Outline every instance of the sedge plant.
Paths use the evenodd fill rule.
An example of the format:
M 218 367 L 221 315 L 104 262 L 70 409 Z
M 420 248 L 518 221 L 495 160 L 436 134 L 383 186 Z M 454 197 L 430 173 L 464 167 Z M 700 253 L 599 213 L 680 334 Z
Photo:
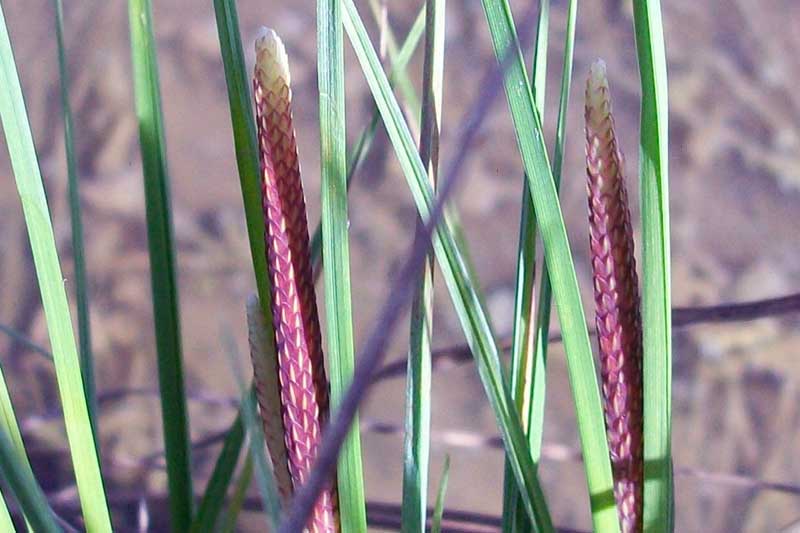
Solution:
M 292 93 L 287 50 L 274 30 L 262 30 L 256 41 L 256 62 L 252 78 L 246 69 L 235 0 L 213 0 L 257 294 L 245 305 L 254 387 L 243 386 L 242 404 L 225 437 L 206 488 L 197 499 L 187 411 L 173 216 L 152 6 L 149 0 L 129 0 L 134 89 L 139 125 L 152 279 L 152 291 L 171 527 L 175 531 L 235 531 L 251 480 L 256 479 L 270 526 L 349 533 L 367 530 L 366 495 L 356 403 L 370 382 L 362 364 L 376 364 L 392 330 L 379 331 L 362 362 L 355 354 L 348 231 L 349 185 L 382 124 L 420 216 L 412 258 L 420 257 L 418 273 L 408 262 L 408 280 L 417 280 L 411 308 L 402 501 L 398 515 L 402 531 L 444 530 L 444 495 L 451 466 L 447 460 L 432 514 L 428 506 L 432 399 L 432 288 L 435 263 L 459 319 L 505 447 L 504 531 L 555 531 L 550 501 L 538 475 L 544 420 L 545 365 L 551 306 L 554 300 L 564 341 L 586 477 L 587 501 L 595 531 L 670 531 L 674 522 L 671 465 L 669 245 L 665 50 L 659 0 L 634 1 L 634 18 L 642 87 L 640 175 L 643 237 L 640 289 L 633 255 L 632 224 L 603 65 L 593 65 L 586 90 L 586 139 L 590 216 L 589 225 L 599 358 L 593 356 L 558 192 L 566 146 L 566 121 L 578 1 L 569 1 L 555 150 L 551 164 L 542 127 L 551 3 L 540 1 L 533 78 L 528 76 L 516 27 L 508 0 L 481 0 L 496 60 L 493 77 L 505 90 L 525 178 L 520 192 L 521 218 L 512 364 L 508 372 L 482 297 L 467 241 L 452 205 L 445 205 L 451 187 L 437 187 L 444 94 L 447 9 L 444 0 L 426 0 L 405 41 L 399 44 L 387 22 L 386 8 L 373 1 L 390 61 L 382 60 L 353 0 L 318 0 L 317 22 L 320 113 L 322 225 L 310 236 L 291 106 Z M 30 235 L 83 517 L 73 525 L 92 531 L 111 531 L 112 508 L 101 476 L 96 402 L 91 365 L 91 344 L 74 149 L 66 85 L 63 92 L 78 287 L 80 354 L 76 346 L 54 233 L 5 21 L 0 10 L 0 71 L 3 95 L 0 112 Z M 66 524 L 50 505 L 31 468 L 3 372 L 0 381 L 4 423 L 0 437 L 0 473 L 4 479 L 0 526 L 24 527 L 14 511 L 36 531 L 62 531 Z M 345 34 L 349 40 L 374 102 L 371 119 L 348 151 L 345 100 Z M 425 39 L 420 103 L 408 70 L 415 48 Z M 323 257 L 325 333 L 319 318 L 314 270 Z M 543 243 L 544 260 L 537 286 L 534 261 L 537 238 Z M 57 1 L 59 60 L 66 64 L 60 5 Z M 390 298 L 385 309 L 397 315 L 401 304 Z M 242 462 L 241 451 L 249 441 L 250 452 Z M 327 456 L 335 467 L 321 472 Z

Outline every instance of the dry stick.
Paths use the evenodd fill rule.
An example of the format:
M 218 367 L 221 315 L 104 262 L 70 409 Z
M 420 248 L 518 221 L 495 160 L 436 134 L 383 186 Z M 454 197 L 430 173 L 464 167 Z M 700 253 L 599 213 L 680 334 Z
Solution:
M 440 191 L 427 222 L 415 238 L 409 258 L 400 272 L 384 305 L 370 336 L 360 353 L 351 384 L 340 404 L 335 418 L 331 422 L 325 434 L 316 463 L 306 483 L 297 493 L 291 508 L 279 531 L 283 533 L 290 533 L 301 530 L 318 496 L 333 469 L 341 446 L 359 403 L 372 381 L 373 374 L 382 360 L 392 331 L 409 301 L 419 272 L 424 265 L 431 242 L 432 232 L 440 220 L 445 202 L 452 191 L 466 159 L 468 150 L 477 134 L 483 117 L 501 88 L 501 76 L 506 60 L 499 67 L 496 63 L 489 71 L 482 84 L 482 91 L 464 123 L 456 143 L 459 148 L 440 184 Z
M 675 307 L 672 312 L 673 329 L 684 328 L 695 325 L 736 322 L 744 322 L 776 317 L 800 312 L 800 292 L 784 296 L 743 302 L 703 306 Z M 466 343 L 436 349 L 433 353 L 434 364 L 441 364 L 446 361 L 458 364 L 472 361 L 471 353 Z M 52 354 L 45 348 L 20 332 L 4 324 L 0 324 L 0 332 L 6 333 L 14 339 L 24 344 L 33 351 L 52 361 Z M 98 404 L 117 400 L 120 396 L 135 395 L 147 396 L 155 389 L 141 388 L 113 389 L 98 393 Z M 406 362 L 404 357 L 402 361 L 396 361 L 388 364 L 375 374 L 374 382 L 405 375 Z M 205 393 L 193 393 L 197 396 L 204 396 L 208 402 L 214 402 L 216 398 L 223 402 L 228 402 L 231 398 Z M 509 351 L 511 344 L 511 338 L 499 339 L 499 347 L 504 351 Z M 547 341 L 556 343 L 561 341 L 560 333 L 552 332 Z M 590 334 L 595 335 L 594 329 L 590 328 Z
M 672 313 L 673 329 L 684 328 L 695 325 L 711 323 L 743 322 L 775 317 L 800 312 L 800 292 L 786 296 L 733 304 L 724 304 L 711 306 L 681 307 L 674 308 Z M 469 345 L 459 344 L 434 350 L 432 356 L 435 369 L 444 364 L 465 364 L 473 360 Z M 374 382 L 405 376 L 406 360 L 402 359 L 387 364 L 374 376 Z M 508 337 L 499 340 L 500 349 L 506 353 L 511 347 L 512 338 Z M 549 342 L 556 343 L 561 341 L 560 333 L 554 332 L 549 335 Z M 595 329 L 590 327 L 590 335 L 596 335 Z

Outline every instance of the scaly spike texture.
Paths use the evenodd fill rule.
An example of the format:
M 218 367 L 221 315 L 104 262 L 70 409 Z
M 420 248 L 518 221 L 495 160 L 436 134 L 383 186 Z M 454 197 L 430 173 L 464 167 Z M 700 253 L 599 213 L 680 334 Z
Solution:
M 270 350 L 268 343 L 273 341 L 266 334 L 268 326 L 258 298 L 253 295 L 247 300 L 247 316 L 249 345 L 254 372 L 254 383 L 267 446 L 283 508 L 287 510 L 293 491 L 292 479 L 288 467 L 287 451 L 284 438 L 285 434 L 282 413 L 278 375 L 278 367 L 274 349 Z
M 623 173 L 623 158 L 616 139 L 605 65 L 601 60 L 592 65 L 586 89 L 586 152 L 589 204 L 590 242 L 594 283 L 594 291 L 606 425 L 615 483 L 615 494 L 623 533 L 642 531 L 643 452 L 642 421 L 642 340 L 638 280 L 635 266 L 633 237 L 628 200 Z
M 292 123 L 290 77 L 286 52 L 282 42 L 273 30 L 264 29 L 256 42 L 256 60 L 254 88 L 262 179 L 263 204 L 266 228 L 267 259 L 271 279 L 273 324 L 275 330 L 283 419 L 290 471 L 295 490 L 304 483 L 316 458 L 321 437 L 321 428 L 328 415 L 328 383 L 324 371 L 320 329 L 310 260 L 308 226 L 294 130 Z M 335 493 L 329 488 L 321 494 L 308 524 L 308 530 L 314 532 L 336 531 L 338 527 L 335 515 Z

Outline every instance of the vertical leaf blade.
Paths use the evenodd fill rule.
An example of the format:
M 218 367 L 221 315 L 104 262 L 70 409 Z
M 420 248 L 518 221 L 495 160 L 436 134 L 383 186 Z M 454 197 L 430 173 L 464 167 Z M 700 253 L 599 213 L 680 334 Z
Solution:
M 72 327 L 68 302 L 44 189 L 4 15 L 0 5 L 0 115 L 27 226 L 54 359 L 60 396 L 81 505 L 87 527 L 100 532 L 111 531 L 111 524 L 81 375 L 80 362 Z M 13 447 L 3 432 L 3 442 L 12 451 Z M 15 463 L 11 468 L 23 467 Z
M 642 95 L 640 135 L 640 185 L 642 224 L 642 269 L 643 273 L 642 296 L 643 338 L 644 434 L 645 485 L 644 500 L 644 528 L 649 531 L 671 531 L 673 527 L 672 512 L 673 498 L 671 452 L 671 371 L 672 365 L 671 342 L 670 245 L 668 167 L 668 96 L 666 55 L 659 0 L 641 0 L 634 3 L 634 19 Z
M 446 216 L 437 226 L 433 243 L 435 253 L 472 352 L 475 356 L 479 374 L 503 436 L 515 477 L 523 488 L 522 495 L 526 510 L 540 531 L 549 531 L 553 529 L 546 502 L 525 442 L 525 437 L 502 373 L 497 345 L 490 328 L 487 316 L 450 223 Z M 430 215 L 433 204 L 433 193 L 423 164 L 379 60 L 356 8 L 352 0 L 344 0 L 344 24 L 370 89 L 377 104 L 420 215 L 426 221 Z
M 78 323 L 79 351 L 85 394 L 96 442 L 97 442 L 96 397 L 89 309 L 89 297 L 83 239 L 83 227 L 80 200 L 79 176 L 73 137 L 74 125 L 69 97 L 69 82 L 63 33 L 63 8 L 61 0 L 55 0 L 55 21 L 60 81 L 60 88 L 68 180 L 68 198 L 70 209 L 72 248 L 74 260 L 76 300 Z
M 171 521 L 173 530 L 184 531 L 190 527 L 193 508 L 188 419 L 183 378 L 177 276 L 170 199 L 170 190 L 153 25 L 151 0 L 129 0 L 129 11 L 134 87 L 143 171 L 152 292 L 163 430 L 165 442 Z
M 318 39 L 318 79 L 320 100 L 321 194 L 323 249 L 326 265 L 324 272 L 325 299 L 328 341 L 327 346 L 331 385 L 331 409 L 335 411 L 352 379 L 354 359 L 350 277 L 347 192 L 343 36 L 340 0 L 318 0 L 317 9 Z M 356 416 L 340 453 L 337 471 L 340 518 L 343 531 L 366 531 L 366 519 L 361 450 L 358 420 Z
M 574 266 L 564 223 L 542 133 L 541 122 L 537 112 L 519 46 L 510 8 L 506 0 L 482 0 L 496 56 L 503 65 L 506 61 L 506 50 L 514 50 L 504 74 L 506 93 L 524 166 L 528 177 L 534 208 L 544 247 L 546 264 L 555 266 L 549 270 L 561 324 L 578 424 L 595 529 L 602 531 L 619 531 L 613 495 L 613 483 L 598 383 Z
M 401 517 L 403 531 L 420 533 L 425 532 L 430 453 L 431 398 L 431 346 L 433 307 L 433 256 L 429 255 L 420 275 L 419 286 L 411 306 L 410 341 L 406 395 L 405 449 Z M 435 190 L 438 172 L 439 137 L 441 128 L 445 32 L 445 0 L 426 0 L 426 40 L 423 73 L 423 96 L 420 125 L 420 157 L 427 170 L 432 189 Z M 419 218 L 417 224 L 418 231 L 422 231 L 422 222 Z

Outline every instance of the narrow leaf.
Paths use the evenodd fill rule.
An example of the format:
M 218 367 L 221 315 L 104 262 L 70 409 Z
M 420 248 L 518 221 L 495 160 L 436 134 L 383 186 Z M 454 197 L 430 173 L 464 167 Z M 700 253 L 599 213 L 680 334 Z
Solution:
M 4 15 L 0 5 L 0 115 L 27 226 L 54 359 L 60 396 L 81 505 L 87 527 L 99 532 L 111 531 L 111 525 L 81 374 L 80 361 L 75 342 L 69 308 L 44 189 Z M 14 464 L 6 465 L 7 473 L 18 479 L 17 470 L 25 468 L 8 454 L 4 458 Z M 4 431 L 2 436 L 9 452 L 15 448 Z
M 534 359 L 535 350 L 532 340 L 535 328 L 534 287 L 536 268 L 536 231 L 535 220 L 527 177 L 523 176 L 523 186 L 518 249 L 517 256 L 515 298 L 510 370 L 511 378 L 511 389 L 524 431 L 530 436 L 531 429 L 528 425 L 533 391 L 544 387 L 544 361 Z M 546 85 L 549 20 L 549 0 L 540 0 L 533 63 L 533 86 L 535 90 L 535 102 L 540 116 L 544 117 Z M 527 518 L 524 513 L 510 468 L 506 462 L 504 477 L 503 532 L 526 531 Z M 534 461 L 538 464 L 538 453 L 531 452 Z
M 431 527 L 431 533 L 441 533 L 441 527 L 444 509 L 444 501 L 448 485 L 450 464 L 450 458 L 448 454 L 445 459 L 440 480 L 439 487 L 435 504 Z
M 640 119 L 640 149 L 639 160 L 642 225 L 642 269 L 643 273 L 642 296 L 644 400 L 644 455 L 645 465 L 644 528 L 648 531 L 670 531 L 674 528 L 671 444 L 671 384 L 672 360 L 671 327 L 669 192 L 668 167 L 668 92 L 666 56 L 660 0 L 642 0 L 634 2 L 634 19 L 642 95 Z
M 558 309 L 575 404 L 595 530 L 616 532 L 619 528 L 613 496 L 613 484 L 598 384 L 574 266 L 554 181 L 548 160 L 540 121 L 524 65 L 510 8 L 506 0 L 482 0 L 496 56 L 501 65 L 505 64 L 508 49 L 514 50 L 504 74 L 506 93 L 525 170 L 527 174 L 535 212 L 543 243 L 546 263 L 555 266 L 549 270 Z
M 214 531 L 223 505 L 229 484 L 236 467 L 244 440 L 244 427 L 242 421 L 242 415 L 241 410 L 237 415 L 231 427 L 226 434 L 221 451 L 218 457 L 190 530 L 193 533 L 210 533 Z
M 433 256 L 429 255 L 428 260 L 422 270 L 417 291 L 411 306 L 410 337 L 406 397 L 405 448 L 401 518 L 403 530 L 421 533 L 425 531 L 427 506 L 428 478 L 430 447 L 431 399 L 431 344 L 433 309 Z M 444 63 L 445 11 L 446 0 L 426 0 L 426 40 L 423 73 L 423 100 L 421 113 L 420 158 L 426 167 L 431 186 L 435 191 L 438 171 L 439 136 L 441 129 L 441 115 Z M 420 218 L 417 222 L 417 231 L 422 231 L 422 222 Z
M 171 208 L 169 179 L 153 25 L 151 0 L 129 0 L 129 15 L 135 100 L 138 120 L 143 171 L 154 319 L 163 428 L 165 442 L 171 521 L 173 530 L 184 531 L 190 527 L 193 509 L 193 500 L 189 438 L 189 425 L 184 388 L 176 264 Z
M 434 251 L 476 361 L 481 379 L 503 435 L 515 476 L 524 489 L 522 493 L 527 512 L 541 531 L 552 531 L 552 525 L 542 491 L 525 442 L 525 437 L 508 390 L 504 384 L 497 345 L 490 328 L 485 311 L 472 281 L 462 253 L 447 219 L 437 225 L 434 237 Z M 433 205 L 433 193 L 425 169 L 378 58 L 352 0 L 344 0 L 344 24 L 382 117 L 402 169 L 408 181 L 420 216 L 427 221 Z
M 222 531 L 229 533 L 234 533 L 237 529 L 237 521 L 253 476 L 253 462 L 252 455 L 248 455 L 242 468 L 242 470 L 236 483 L 234 492 L 229 505 Z
M 44 494 L 24 461 L 20 461 L 15 445 L 5 432 L 0 431 L 0 474 L 6 486 L 10 487 L 26 518 L 35 532 L 54 533 L 59 532 L 63 529 L 58 526 L 53 513 L 48 504 Z
M 83 229 L 80 199 L 79 177 L 73 135 L 74 128 L 71 107 L 69 100 L 69 82 L 63 33 L 63 9 L 62 0 L 54 0 L 56 17 L 55 21 L 60 81 L 60 89 L 68 179 L 68 198 L 70 209 L 72 248 L 74 260 L 76 300 L 78 317 L 78 332 L 80 349 L 79 353 L 85 394 L 96 444 L 98 440 L 96 413 L 96 396 L 89 310 L 89 290 L 87 279 L 83 239 Z
M 323 241 L 323 254 L 325 258 L 325 300 L 327 323 L 327 346 L 330 371 L 332 412 L 336 409 L 351 381 L 354 367 L 354 354 L 350 278 L 347 191 L 343 37 L 340 0 L 317 0 L 318 49 L 318 79 L 320 100 L 321 194 Z M 356 415 L 340 452 L 337 470 L 341 527 L 346 531 L 366 531 L 366 516 L 358 416 Z

